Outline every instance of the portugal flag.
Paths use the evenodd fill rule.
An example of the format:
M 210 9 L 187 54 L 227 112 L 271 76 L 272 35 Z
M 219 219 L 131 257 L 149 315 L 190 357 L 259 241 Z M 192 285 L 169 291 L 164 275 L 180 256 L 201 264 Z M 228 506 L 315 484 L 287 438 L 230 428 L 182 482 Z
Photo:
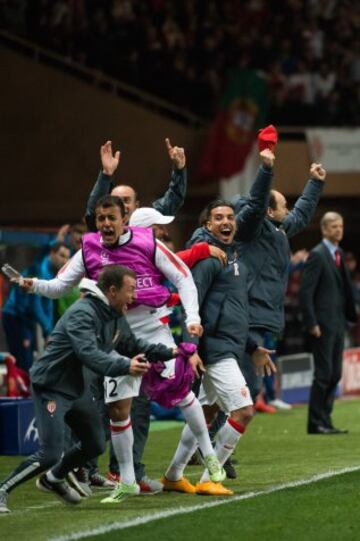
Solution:
M 266 83 L 254 70 L 232 70 L 229 75 L 228 82 L 220 105 L 220 109 L 210 129 L 199 165 L 197 177 L 202 182 L 211 182 L 230 177 L 242 171 L 257 134 L 258 129 L 265 125 L 268 109 L 268 88 Z

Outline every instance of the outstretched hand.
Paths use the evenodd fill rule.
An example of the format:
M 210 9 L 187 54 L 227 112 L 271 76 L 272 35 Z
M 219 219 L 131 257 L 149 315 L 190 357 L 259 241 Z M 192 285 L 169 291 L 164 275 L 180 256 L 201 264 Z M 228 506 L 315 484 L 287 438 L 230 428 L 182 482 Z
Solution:
M 119 164 L 120 158 L 120 151 L 116 151 L 114 156 L 112 149 L 112 142 L 108 140 L 105 144 L 100 147 L 100 153 L 103 171 L 104 174 L 111 176 L 113 175 Z
M 310 167 L 310 177 L 321 181 L 324 182 L 326 178 L 326 171 L 322 166 L 322 164 L 314 163 L 312 163 Z
M 165 142 L 169 156 L 172 161 L 177 169 L 182 169 L 184 168 L 186 164 L 186 160 L 184 148 L 176 146 L 174 148 L 171 144 L 169 138 L 165 138 Z
M 276 367 L 271 358 L 270 355 L 275 353 L 275 350 L 269 350 L 263 347 L 259 346 L 253 353 L 251 356 L 254 363 L 257 375 L 262 376 L 266 375 L 270 376 L 272 373 L 276 373 Z
M 17 283 L 19 287 L 20 287 L 25 291 L 28 293 L 31 293 L 33 289 L 33 280 L 32 278 L 28 278 L 20 277 L 22 278 L 18 281 L 17 279 L 12 279 L 9 281 Z

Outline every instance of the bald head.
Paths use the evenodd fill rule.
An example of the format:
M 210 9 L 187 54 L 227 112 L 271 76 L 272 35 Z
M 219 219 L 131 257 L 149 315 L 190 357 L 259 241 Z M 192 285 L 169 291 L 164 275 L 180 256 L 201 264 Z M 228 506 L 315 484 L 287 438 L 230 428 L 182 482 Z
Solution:
M 283 194 L 275 190 L 271 190 L 270 195 L 269 206 L 267 212 L 267 217 L 277 222 L 281 222 L 284 220 L 288 213 L 287 203 L 286 199 Z
M 124 222 L 128 223 L 130 217 L 136 208 L 138 208 L 139 204 L 136 191 L 129 185 L 119 185 L 114 187 L 111 193 L 111 195 L 119 197 L 123 201 L 125 209 L 125 213 Z

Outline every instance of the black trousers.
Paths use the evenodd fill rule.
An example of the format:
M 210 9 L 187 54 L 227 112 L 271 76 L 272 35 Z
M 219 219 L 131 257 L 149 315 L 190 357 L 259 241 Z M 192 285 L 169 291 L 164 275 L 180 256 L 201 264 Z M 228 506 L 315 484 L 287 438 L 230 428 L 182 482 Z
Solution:
M 330 330 L 322 328 L 322 334 L 320 338 L 310 337 L 310 345 L 314 358 L 314 376 L 310 394 L 308 417 L 308 429 L 320 426 L 331 428 L 332 424 L 331 416 L 335 395 L 337 385 L 341 379 L 342 369 L 342 358 L 344 343 L 344 330 L 342 326 L 337 330 Z
M 72 469 L 83 466 L 88 460 L 103 453 L 105 449 L 105 440 L 103 423 L 94 398 L 91 392 L 86 392 L 79 400 L 72 400 L 56 392 L 37 389 L 33 386 L 32 393 L 34 404 L 36 421 L 39 433 L 40 446 L 38 451 L 23 462 L 0 484 L 0 488 L 9 492 L 20 484 L 50 468 L 55 476 L 61 479 Z M 66 425 L 69 426 L 78 439 L 78 443 L 75 444 L 64 453 L 66 437 Z

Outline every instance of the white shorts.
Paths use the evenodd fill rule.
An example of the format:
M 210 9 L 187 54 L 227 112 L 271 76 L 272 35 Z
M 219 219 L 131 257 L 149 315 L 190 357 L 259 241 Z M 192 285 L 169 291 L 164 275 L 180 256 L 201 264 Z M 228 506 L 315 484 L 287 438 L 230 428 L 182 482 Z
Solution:
M 159 310 L 140 306 L 130 311 L 127 315 L 127 319 L 132 330 L 137 338 L 142 338 L 153 344 L 161 343 L 169 347 L 175 347 L 175 343 L 170 329 L 168 325 L 162 323 L 159 319 Z M 105 377 L 104 381 L 105 403 L 107 404 L 131 397 L 135 397 L 139 395 L 142 378 L 128 375 L 114 378 L 112 377 Z M 175 359 L 165 362 L 166 367 L 163 373 L 164 377 L 170 377 L 174 371 Z M 161 313 L 160 317 L 164 314 Z
M 222 359 L 219 363 L 206 366 L 206 371 L 203 377 L 199 395 L 199 400 L 202 405 L 212 405 L 217 403 L 220 408 L 223 412 L 228 414 L 234 411 L 253 404 L 248 387 L 242 373 L 236 360 L 232 358 Z

